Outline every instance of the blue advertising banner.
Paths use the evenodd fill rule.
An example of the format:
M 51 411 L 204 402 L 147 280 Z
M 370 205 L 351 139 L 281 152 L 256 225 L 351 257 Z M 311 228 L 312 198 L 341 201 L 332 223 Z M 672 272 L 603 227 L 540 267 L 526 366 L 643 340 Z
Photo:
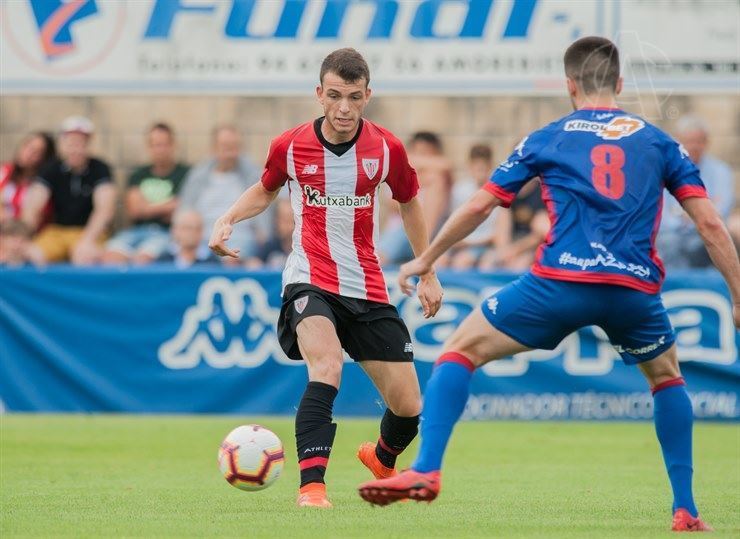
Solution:
M 219 268 L 179 271 L 164 267 L 120 270 L 58 267 L 43 269 L 4 270 L 0 276 L 0 397 L 5 411 L 294 414 L 307 378 L 302 363 L 288 360 L 280 349 L 274 332 L 280 304 L 281 281 L 279 273 L 235 271 Z M 646 419 L 652 417 L 652 400 L 638 369 L 624 366 L 600 328 L 586 328 L 567 337 L 554 351 L 532 351 L 486 365 L 475 374 L 465 416 L 470 419 Z M 679 351 L 697 419 L 739 420 L 740 364 L 737 357 L 740 334 L 734 328 L 728 292 L 718 273 L 708 272 L 674 274 L 665 283 L 663 297 L 677 333 Z M 390 294 L 412 333 L 420 381 L 426 382 L 442 343 L 467 314 L 498 288 L 515 279 L 516 275 L 442 272 L 446 303 L 434 319 L 424 320 L 416 298 L 406 298 L 394 286 Z M 383 411 L 380 396 L 358 366 L 348 360 L 335 410 L 338 415 L 378 415 Z

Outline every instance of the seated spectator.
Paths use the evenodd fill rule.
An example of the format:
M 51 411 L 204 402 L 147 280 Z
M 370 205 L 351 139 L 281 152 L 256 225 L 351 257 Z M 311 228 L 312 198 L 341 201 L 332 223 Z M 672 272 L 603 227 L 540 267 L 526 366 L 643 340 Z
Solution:
M 508 211 L 501 211 L 497 217 L 494 242 L 497 249 L 485 253 L 481 258 L 478 268 L 485 270 L 496 268 L 519 272 L 528 269 L 534 261 L 536 249 L 544 240 L 550 228 L 550 222 L 541 195 L 539 179 L 533 179 L 524 185 L 511 205 Z
M 15 219 L 9 219 L 4 221 L 0 222 L 0 267 L 5 268 L 15 268 L 27 266 L 33 262 L 31 256 L 31 229 L 22 221 Z
M 481 144 L 473 146 L 469 152 L 468 165 L 469 176 L 456 181 L 453 186 L 452 195 L 452 211 L 461 206 L 486 184 L 490 177 L 493 169 L 493 153 L 491 147 Z M 464 240 L 454 246 L 446 265 L 455 269 L 466 269 L 475 267 L 483 254 L 494 245 L 496 239 L 494 225 L 499 212 L 498 208 L 475 230 Z
M 204 229 L 202 216 L 195 210 L 178 210 L 173 217 L 171 229 L 172 243 L 169 249 L 160 256 L 157 261 L 165 263 L 173 263 L 177 268 L 182 269 L 204 264 L 219 264 L 218 259 L 203 243 Z
M 241 134 L 232 126 L 220 126 L 213 131 L 213 156 L 190 170 L 186 177 L 180 192 L 180 208 L 196 210 L 203 218 L 205 229 L 210 232 L 215 222 L 247 188 L 259 181 L 261 172 L 246 156 L 240 155 L 242 150 Z M 256 256 L 261 245 L 266 242 L 272 227 L 272 217 L 268 211 L 259 216 L 234 226 L 230 244 L 235 248 L 240 249 L 241 256 L 245 258 Z M 224 263 L 237 265 L 240 261 L 226 257 Z M 203 245 L 207 247 L 207 234 Z
M 76 265 L 90 265 L 100 261 L 108 229 L 115 213 L 116 191 L 109 166 L 105 162 L 90 156 L 90 142 L 93 132 L 93 124 L 85 117 L 70 117 L 63 121 L 59 143 L 61 158 L 54 161 L 39 173 L 39 179 L 30 186 L 24 203 L 23 220 L 35 230 L 42 219 L 45 206 L 51 200 L 53 219 L 36 237 L 35 246 L 41 259 L 47 262 L 59 262 L 69 260 Z
M 452 182 L 452 164 L 444 154 L 442 143 L 438 135 L 434 133 L 421 131 L 414 134 L 407 146 L 409 162 L 416 170 L 420 187 L 419 198 L 423 208 L 430 239 L 448 216 Z M 382 263 L 400 264 L 413 258 L 413 252 L 403 228 L 397 204 L 387 201 L 392 216 L 385 222 L 385 228 L 380 241 L 379 252 Z
M 126 214 L 133 226 L 118 233 L 107 243 L 103 262 L 109 264 L 122 264 L 131 261 L 138 264 L 146 264 L 158 258 L 165 250 L 169 242 L 169 227 L 172 216 L 178 205 L 177 194 L 182 182 L 188 171 L 188 166 L 176 161 L 176 150 L 174 134 L 170 126 L 163 123 L 152 125 L 147 134 L 147 147 L 150 159 L 150 163 L 135 170 L 130 177 L 125 197 Z
M 709 131 L 705 123 L 697 117 L 684 116 L 677 123 L 677 139 L 683 146 L 692 162 L 699 168 L 701 178 L 705 185 L 708 194 L 716 206 L 719 213 L 725 221 L 729 218 L 735 198 L 734 193 L 734 181 L 732 171 L 727 164 L 710 155 L 706 152 L 709 142 Z M 664 200 L 662 220 L 657 239 L 658 250 L 667 268 L 697 268 L 711 266 L 711 261 L 696 228 L 677 200 L 666 191 L 664 195 Z
M 10 219 L 21 219 L 24 198 L 28 188 L 35 179 L 41 169 L 56 158 L 56 149 L 54 141 L 50 134 L 43 132 L 34 132 L 25 137 L 18 148 L 12 161 L 3 164 L 0 168 L 0 222 Z
M 292 236 L 294 229 L 294 218 L 290 200 L 286 198 L 278 198 L 275 204 L 276 208 L 275 227 L 272 237 L 262 247 L 257 257 L 250 258 L 245 265 L 248 268 L 259 268 L 282 269 L 285 265 L 288 255 L 292 252 Z

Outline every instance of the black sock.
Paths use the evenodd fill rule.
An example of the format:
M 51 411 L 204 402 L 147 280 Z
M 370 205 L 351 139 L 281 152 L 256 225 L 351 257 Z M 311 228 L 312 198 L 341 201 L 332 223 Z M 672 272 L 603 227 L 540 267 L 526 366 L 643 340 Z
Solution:
M 324 483 L 324 478 L 336 430 L 336 424 L 332 422 L 332 414 L 333 404 L 338 392 L 337 388 L 324 383 L 312 381 L 308 383 L 297 412 L 295 422 L 295 432 L 301 480 L 300 486 L 314 482 Z
M 407 417 L 396 416 L 390 409 L 387 408 L 380 425 L 380 437 L 376 446 L 376 455 L 381 463 L 386 467 L 391 468 L 395 467 L 396 458 L 412 441 L 418 433 L 419 416 Z

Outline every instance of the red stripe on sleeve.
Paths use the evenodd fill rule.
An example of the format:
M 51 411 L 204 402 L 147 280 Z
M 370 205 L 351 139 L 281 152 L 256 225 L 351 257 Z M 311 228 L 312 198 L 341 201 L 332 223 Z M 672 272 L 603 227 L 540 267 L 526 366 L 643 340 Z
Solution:
M 494 183 L 489 181 L 481 188 L 498 198 L 502 201 L 502 206 L 508 208 L 513 201 L 516 195 L 504 189 L 498 185 Z
M 682 201 L 689 198 L 708 198 L 707 192 L 704 187 L 693 185 L 688 185 L 677 188 L 673 194 L 678 201 Z

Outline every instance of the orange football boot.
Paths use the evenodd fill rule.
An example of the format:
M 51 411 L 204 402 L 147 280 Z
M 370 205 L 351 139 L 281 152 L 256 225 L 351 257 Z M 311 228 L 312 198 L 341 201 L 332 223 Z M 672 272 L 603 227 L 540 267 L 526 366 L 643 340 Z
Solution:
M 384 479 L 396 475 L 396 471 L 395 468 L 389 468 L 382 464 L 375 453 L 376 443 L 370 442 L 365 442 L 358 448 L 357 457 L 362 463 L 366 467 L 370 470 L 376 479 Z
M 674 512 L 672 527 L 672 531 L 683 532 L 698 532 L 705 531 L 712 532 L 713 528 L 701 520 L 698 516 L 694 518 L 686 509 L 680 508 Z
M 315 482 L 307 484 L 299 488 L 299 494 L 297 500 L 297 505 L 300 507 L 312 507 L 328 509 L 333 507 L 330 501 L 328 500 L 326 490 L 326 485 L 322 483 L 317 483 Z
M 389 478 L 366 482 L 359 487 L 359 493 L 362 498 L 374 505 L 387 505 L 391 503 L 408 499 L 431 502 L 438 496 L 441 486 L 441 477 L 439 471 L 423 473 L 410 470 L 406 470 Z

